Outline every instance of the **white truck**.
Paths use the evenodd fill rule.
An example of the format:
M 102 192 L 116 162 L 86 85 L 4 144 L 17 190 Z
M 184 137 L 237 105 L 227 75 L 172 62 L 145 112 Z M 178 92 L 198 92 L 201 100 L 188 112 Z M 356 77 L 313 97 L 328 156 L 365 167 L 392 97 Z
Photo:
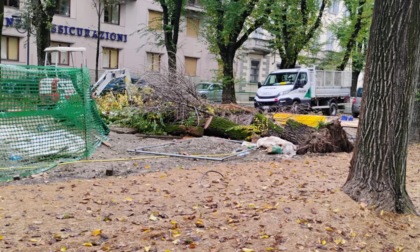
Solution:
M 258 83 L 258 89 L 255 98 L 254 106 L 259 109 L 267 111 L 276 110 L 289 106 L 292 111 L 297 111 L 297 108 L 304 105 L 307 108 L 314 111 L 321 111 L 326 115 L 336 116 L 338 109 L 344 109 L 345 104 L 350 98 L 351 76 L 351 72 L 343 71 L 330 71 L 316 70 L 314 66 L 310 68 L 303 68 L 283 69 L 274 71 L 269 74 L 263 84 Z

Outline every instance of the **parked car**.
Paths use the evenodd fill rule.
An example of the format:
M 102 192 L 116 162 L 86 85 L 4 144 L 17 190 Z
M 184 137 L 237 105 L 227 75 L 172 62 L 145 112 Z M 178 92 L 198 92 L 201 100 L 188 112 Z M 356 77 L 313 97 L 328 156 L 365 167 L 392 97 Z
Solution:
M 363 88 L 361 87 L 359 87 L 356 92 L 356 97 L 353 98 L 352 105 L 352 114 L 354 118 L 357 118 L 359 116 L 360 112 L 361 103 L 363 91 Z
M 221 84 L 219 83 L 205 82 L 201 82 L 196 85 L 196 90 L 199 95 L 204 99 L 206 99 L 210 101 L 221 101 L 222 99 L 222 92 L 223 88 Z

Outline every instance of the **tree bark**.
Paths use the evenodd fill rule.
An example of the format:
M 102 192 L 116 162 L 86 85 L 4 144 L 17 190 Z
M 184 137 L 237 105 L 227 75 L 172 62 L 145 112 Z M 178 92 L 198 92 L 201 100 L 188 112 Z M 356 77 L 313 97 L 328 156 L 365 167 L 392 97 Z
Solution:
M 44 50 L 50 45 L 51 39 L 51 35 L 50 28 L 54 14 L 56 9 L 56 5 L 54 2 L 50 3 L 48 2 L 44 3 L 40 0 L 32 0 L 31 4 L 34 11 L 34 17 L 32 23 L 36 28 L 36 34 L 37 52 L 38 58 L 37 62 L 40 66 L 44 65 L 45 59 L 45 55 Z
M 233 65 L 234 57 L 235 53 L 233 51 L 233 54 L 229 48 L 225 49 L 223 48 L 220 53 L 222 57 L 221 56 L 223 63 L 223 76 L 224 76 L 223 80 L 222 101 L 223 104 L 227 104 L 232 103 L 236 104 L 236 97 L 234 84 L 234 78 Z
M 415 85 L 419 82 L 420 64 L 420 29 L 418 25 L 420 21 L 420 4 L 418 0 L 394 0 L 384 1 L 376 0 L 374 7 L 374 12 L 370 35 L 369 47 L 364 84 L 364 92 L 355 149 L 351 164 L 350 171 L 346 182 L 342 189 L 347 194 L 353 199 L 359 202 L 364 202 L 379 209 L 399 213 L 416 213 L 414 206 L 406 190 L 406 164 L 410 119 L 413 109 Z
M 184 4 L 184 0 L 158 0 L 161 6 L 163 11 L 163 21 L 164 39 L 164 43 L 167 51 L 168 57 L 168 68 L 170 73 L 176 73 L 177 69 L 177 59 L 176 57 L 178 40 L 181 14 L 183 9 Z
M 353 97 L 357 96 L 356 95 L 358 80 L 358 78 L 361 72 L 359 72 L 361 71 L 353 68 L 352 73 L 352 80 L 350 94 Z

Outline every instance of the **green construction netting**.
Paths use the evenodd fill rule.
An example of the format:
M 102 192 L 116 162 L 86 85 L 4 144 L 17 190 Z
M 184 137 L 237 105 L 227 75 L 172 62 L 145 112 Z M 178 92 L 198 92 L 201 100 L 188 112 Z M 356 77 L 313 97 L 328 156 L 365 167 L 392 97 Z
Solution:
M 77 160 L 90 156 L 101 142 L 105 140 L 109 130 L 100 117 L 96 107 L 95 101 L 91 99 L 90 90 L 90 79 L 88 70 L 84 68 L 66 68 L 14 65 L 0 65 L 0 181 L 8 180 L 17 176 L 22 177 L 45 171 L 55 166 L 59 163 Z

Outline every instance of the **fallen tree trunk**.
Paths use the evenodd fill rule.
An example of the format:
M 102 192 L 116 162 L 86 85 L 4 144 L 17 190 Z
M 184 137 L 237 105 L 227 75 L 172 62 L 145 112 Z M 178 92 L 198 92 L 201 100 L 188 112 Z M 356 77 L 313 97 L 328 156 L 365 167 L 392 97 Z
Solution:
M 288 120 L 281 136 L 285 140 L 289 141 L 298 146 L 297 154 L 302 155 L 309 152 L 316 153 L 345 152 L 351 152 L 355 146 L 348 140 L 346 133 L 341 126 L 338 120 L 333 121 L 318 129 L 318 130 L 292 120 Z

